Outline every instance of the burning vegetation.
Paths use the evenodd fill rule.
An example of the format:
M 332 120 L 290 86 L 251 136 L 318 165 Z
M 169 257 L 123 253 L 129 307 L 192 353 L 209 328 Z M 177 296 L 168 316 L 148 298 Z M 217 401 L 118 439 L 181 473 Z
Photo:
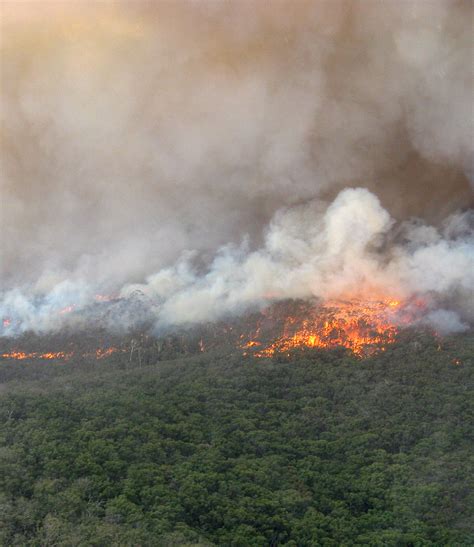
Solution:
M 172 329 L 159 334 L 153 333 L 153 323 L 144 323 L 133 331 L 113 334 L 106 322 L 101 326 L 99 321 L 94 329 L 90 325 L 86 331 L 61 331 L 54 335 L 36 335 L 26 333 L 18 339 L 2 336 L 3 347 L 0 351 L 0 359 L 21 361 L 34 360 L 47 360 L 66 361 L 78 358 L 101 360 L 120 353 L 127 362 L 136 359 L 143 363 L 172 358 L 177 355 L 189 355 L 212 351 L 220 347 L 236 348 L 245 356 L 260 358 L 269 358 L 280 354 L 287 355 L 295 349 L 316 348 L 322 349 L 345 348 L 358 358 L 363 358 L 385 350 L 396 341 L 401 330 L 418 324 L 427 304 L 421 300 L 404 301 L 392 298 L 375 298 L 351 297 L 344 299 L 333 299 L 322 302 L 317 300 L 287 300 L 275 303 L 259 312 L 218 322 L 205 323 L 192 327 Z M 432 335 L 437 333 L 430 329 Z
M 251 352 L 255 357 L 271 357 L 278 353 L 287 353 L 294 349 L 307 347 L 312 348 L 325 348 L 344 347 L 360 357 L 366 356 L 376 351 L 385 351 L 387 345 L 394 342 L 401 324 L 407 325 L 413 320 L 412 313 L 406 304 L 394 299 L 364 300 L 358 298 L 347 300 L 330 300 L 320 305 L 304 303 L 295 303 L 289 314 L 285 314 L 283 309 L 277 306 L 269 309 L 263 316 L 251 338 L 242 342 L 241 346 L 247 353 Z M 279 334 L 274 338 L 268 331 L 268 324 L 279 325 Z
M 17 350 L 12 350 L 7 352 L 3 352 L 0 356 L 2 359 L 15 360 L 59 360 L 64 361 L 68 360 L 75 355 L 74 351 L 39 352 L 28 352 Z M 80 355 L 85 358 L 90 357 L 97 359 L 102 359 L 111 355 L 117 352 L 122 352 L 125 350 L 115 347 L 110 347 L 106 348 L 99 348 L 94 351 L 84 353 Z

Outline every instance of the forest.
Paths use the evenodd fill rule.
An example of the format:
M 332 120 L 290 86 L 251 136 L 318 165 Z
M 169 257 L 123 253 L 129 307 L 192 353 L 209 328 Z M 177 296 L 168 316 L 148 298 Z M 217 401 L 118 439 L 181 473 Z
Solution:
M 88 359 L 68 362 L 0 361 L 0 544 L 7 546 L 178 546 L 410 546 L 473 545 L 473 374 L 474 336 L 465 333 L 440 342 L 426 333 L 408 333 L 394 344 L 364 360 L 343 349 L 307 349 L 260 360 L 225 344 L 202 353 L 174 353 L 128 362 L 120 352 L 100 360 Z

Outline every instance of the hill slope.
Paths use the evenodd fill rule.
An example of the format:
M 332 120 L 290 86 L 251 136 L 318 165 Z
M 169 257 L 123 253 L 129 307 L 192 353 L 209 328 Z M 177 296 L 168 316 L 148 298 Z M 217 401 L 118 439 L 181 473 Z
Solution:
M 197 356 L 182 357 L 127 371 L 118 356 L 96 364 L 1 364 L 1 478 L 0 543 L 4 545 L 301 545 L 473 545 L 474 531 L 470 520 L 473 471 L 471 425 L 473 415 L 472 360 L 474 341 L 471 335 L 451 339 L 440 351 L 430 337 L 422 337 L 413 344 L 402 340 L 370 359 L 360 360 L 343 351 L 310 350 L 271 360 L 246 358 L 225 348 Z

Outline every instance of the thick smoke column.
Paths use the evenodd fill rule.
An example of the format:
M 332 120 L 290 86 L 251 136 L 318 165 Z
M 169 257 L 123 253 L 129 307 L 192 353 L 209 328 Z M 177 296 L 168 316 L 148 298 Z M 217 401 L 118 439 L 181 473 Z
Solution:
M 473 309 L 474 267 L 473 231 L 467 214 L 451 216 L 440 231 L 425 225 L 402 225 L 403 241 L 393 241 L 389 250 L 383 248 L 394 223 L 377 198 L 365 189 L 346 189 L 325 209 L 319 201 L 277 212 L 267 231 L 263 248 L 249 253 L 247 246 L 222 248 L 205 275 L 193 272 L 192 261 L 185 259 L 176 266 L 151 276 L 146 285 L 134 285 L 123 288 L 124 295 L 139 289 L 162 302 L 159 320 L 165 323 L 191 322 L 215 319 L 224 314 L 273 299 L 319 297 L 323 299 L 365 294 L 368 298 L 389 294 L 404 298 L 419 294 L 427 294 L 438 300 L 458 294 L 464 302 L 466 315 Z M 453 312 L 438 309 L 426 317 L 440 330 L 463 330 L 465 326 Z
M 319 2 L 179 3 L 121 2 L 60 4 L 46 2 L 2 3 L 1 58 L 2 169 L 0 175 L 1 281 L 0 316 L 17 318 L 8 332 L 31 328 L 41 330 L 58 329 L 65 316 L 57 312 L 69 305 L 84 309 L 101 292 L 129 295 L 137 286 L 156 301 L 158 325 L 210 319 L 278 298 L 317 296 L 324 298 L 355 291 L 392 292 L 406 297 L 426 293 L 435 304 L 425 319 L 440 328 L 459 330 L 473 318 L 472 155 L 472 2 L 400 2 L 364 1 Z

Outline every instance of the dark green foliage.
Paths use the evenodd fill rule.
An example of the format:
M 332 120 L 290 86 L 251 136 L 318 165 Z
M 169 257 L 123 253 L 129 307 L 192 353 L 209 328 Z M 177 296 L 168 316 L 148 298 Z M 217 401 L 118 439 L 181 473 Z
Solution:
M 386 546 L 474 545 L 472 514 L 473 337 L 452 338 L 439 352 L 430 337 L 402 341 L 372 359 L 359 360 L 342 351 L 308 351 L 271 361 L 246 358 L 234 353 L 216 352 L 124 370 L 123 361 L 110 359 L 97 365 L 3 364 L 0 403 L 1 437 L 0 460 L 0 545 L 127 545 L 332 546 L 353 545 Z

